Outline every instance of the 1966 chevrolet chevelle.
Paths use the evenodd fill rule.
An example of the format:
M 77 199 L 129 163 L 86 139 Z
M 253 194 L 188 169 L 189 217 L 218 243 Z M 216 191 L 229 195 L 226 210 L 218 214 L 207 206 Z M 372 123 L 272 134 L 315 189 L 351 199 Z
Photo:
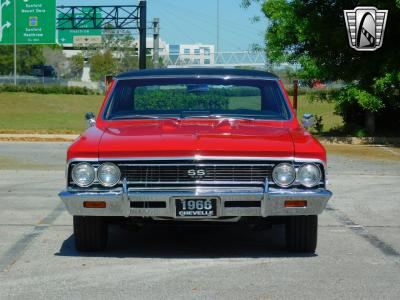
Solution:
M 97 118 L 91 113 L 86 114 L 90 127 L 69 148 L 67 158 L 67 188 L 59 194 L 68 210 L 74 217 L 74 231 L 76 248 L 81 251 L 96 251 L 105 249 L 107 243 L 108 225 L 114 222 L 134 224 L 179 222 L 185 224 L 196 222 L 214 222 L 218 223 L 237 222 L 258 227 L 274 224 L 285 224 L 286 240 L 288 250 L 302 252 L 315 252 L 317 241 L 318 214 L 322 212 L 332 194 L 326 188 L 326 153 L 323 147 L 299 124 L 281 81 L 275 76 L 267 72 L 246 70 L 201 68 L 197 69 L 173 69 L 136 71 L 121 74 L 115 78 L 110 87 Z

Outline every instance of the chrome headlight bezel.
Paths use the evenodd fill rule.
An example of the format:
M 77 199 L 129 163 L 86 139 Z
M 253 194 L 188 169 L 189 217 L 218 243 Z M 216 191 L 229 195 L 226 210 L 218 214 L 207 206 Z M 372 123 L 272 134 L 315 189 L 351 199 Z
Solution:
M 276 184 L 281 187 L 288 187 L 292 185 L 295 182 L 296 178 L 296 171 L 293 165 L 289 163 L 280 163 L 274 167 L 272 174 L 272 178 L 275 184 Z M 286 183 L 282 183 L 279 179 L 278 176 L 279 176 L 278 172 L 283 168 L 286 168 L 286 172 L 292 177 L 292 179 Z
M 73 183 L 80 187 L 88 187 L 93 184 L 96 178 L 96 172 L 93 166 L 89 163 L 85 162 L 81 162 L 73 166 L 73 167 L 71 171 L 71 176 Z M 87 170 L 91 173 L 90 180 L 85 183 L 81 183 L 78 179 L 77 176 L 77 170 L 83 167 L 87 167 Z
M 322 172 L 320 168 L 317 164 L 313 163 L 304 163 L 298 168 L 297 173 L 297 179 L 300 184 L 306 187 L 311 188 L 316 186 L 321 182 L 322 176 Z M 314 172 L 315 170 L 316 177 L 311 183 L 306 181 L 303 175 L 302 177 L 302 173 L 305 168 L 312 168 Z
M 98 167 L 97 172 L 97 178 L 100 184 L 105 187 L 112 187 L 118 184 L 121 178 L 121 172 L 119 167 L 113 163 L 109 162 L 105 162 Z M 114 170 L 115 171 L 113 175 L 114 177 L 115 175 L 115 180 L 111 182 L 108 182 L 103 178 L 102 173 L 104 168 L 110 168 Z

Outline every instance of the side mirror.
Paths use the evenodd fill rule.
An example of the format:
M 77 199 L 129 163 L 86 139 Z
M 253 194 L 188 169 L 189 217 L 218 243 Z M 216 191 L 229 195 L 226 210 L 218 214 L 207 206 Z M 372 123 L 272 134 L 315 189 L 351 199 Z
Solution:
M 95 116 L 93 112 L 89 112 L 85 114 L 85 119 L 87 120 L 89 127 L 95 126 L 96 122 Z
M 305 128 L 308 129 L 308 128 L 313 126 L 314 124 L 314 117 L 313 115 L 309 113 L 305 113 L 302 118 L 302 123 Z

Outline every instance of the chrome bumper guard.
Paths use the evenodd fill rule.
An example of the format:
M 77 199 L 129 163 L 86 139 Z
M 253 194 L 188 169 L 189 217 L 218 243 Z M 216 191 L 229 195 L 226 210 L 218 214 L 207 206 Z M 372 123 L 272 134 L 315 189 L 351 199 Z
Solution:
M 269 189 L 267 183 L 262 187 L 198 187 L 194 189 L 187 190 L 167 189 L 147 190 L 136 188 L 129 188 L 124 180 L 122 188 L 110 191 L 80 191 L 66 190 L 59 194 L 71 215 L 92 216 L 159 217 L 180 218 L 175 215 L 175 198 L 217 198 L 217 217 L 228 217 L 259 216 L 263 217 L 293 215 L 316 215 L 322 213 L 332 194 L 329 190 L 323 189 L 308 190 L 296 189 Z M 90 201 L 106 201 L 106 208 L 84 208 L 84 202 Z M 285 201 L 292 200 L 307 200 L 307 207 L 285 207 Z M 142 207 L 132 207 L 131 202 L 147 203 Z M 253 208 L 242 204 L 248 200 L 255 204 Z M 161 207 L 156 207 L 151 203 L 162 203 Z

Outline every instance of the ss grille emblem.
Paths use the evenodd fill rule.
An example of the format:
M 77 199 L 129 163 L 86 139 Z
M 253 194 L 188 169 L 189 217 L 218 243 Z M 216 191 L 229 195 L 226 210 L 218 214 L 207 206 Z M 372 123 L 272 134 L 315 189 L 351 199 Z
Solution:
M 187 175 L 192 178 L 199 179 L 203 178 L 206 174 L 206 170 L 204 169 L 190 169 L 187 171 Z

